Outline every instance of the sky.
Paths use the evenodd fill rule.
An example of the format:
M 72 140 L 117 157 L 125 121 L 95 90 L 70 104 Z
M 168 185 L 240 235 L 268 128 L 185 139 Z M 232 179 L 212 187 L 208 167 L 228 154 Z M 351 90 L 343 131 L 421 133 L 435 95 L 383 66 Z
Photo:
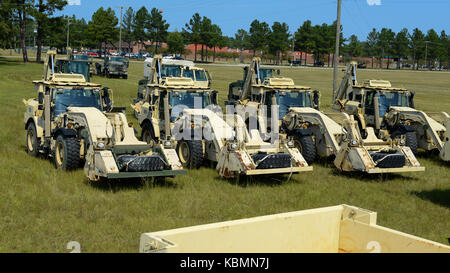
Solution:
M 202 16 L 206 16 L 220 26 L 224 35 L 233 37 L 237 30 L 241 28 L 248 31 L 251 22 L 255 19 L 266 22 L 271 26 L 274 21 L 287 22 L 291 33 L 295 32 L 300 25 L 306 20 L 311 20 L 313 25 L 325 23 L 331 24 L 336 18 L 337 0 L 146 0 L 67 0 L 71 4 L 55 15 L 71 15 L 75 14 L 77 18 L 83 17 L 88 21 L 96 10 L 101 7 L 114 9 L 117 16 L 121 16 L 119 6 L 131 6 L 135 11 L 144 5 L 149 11 L 154 7 L 162 10 L 164 19 L 170 24 L 169 31 L 181 30 L 194 13 L 198 12 Z M 379 30 L 384 27 L 391 28 L 395 33 L 406 27 L 411 31 L 417 27 L 425 32 L 433 27 L 439 34 L 443 29 L 450 35 L 450 21 L 448 17 L 450 13 L 450 0 L 342 0 L 341 23 L 343 27 L 344 38 L 354 34 L 361 40 L 365 40 L 369 32 L 374 28 Z

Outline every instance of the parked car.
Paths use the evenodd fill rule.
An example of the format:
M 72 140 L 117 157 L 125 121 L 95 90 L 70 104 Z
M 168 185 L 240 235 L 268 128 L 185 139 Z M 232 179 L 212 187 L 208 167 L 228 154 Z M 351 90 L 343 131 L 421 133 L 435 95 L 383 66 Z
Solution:
M 297 59 L 293 61 L 292 60 L 292 65 L 301 65 L 302 63 L 302 61 L 298 59 Z
M 359 62 L 357 66 L 357 68 L 361 68 L 365 69 L 367 66 L 367 64 L 363 62 Z
M 315 67 L 323 67 L 324 66 L 324 62 L 320 61 L 316 62 L 314 64 Z
M 125 56 L 126 57 L 130 59 L 135 59 L 136 57 L 137 56 L 133 53 L 126 53 Z
M 86 53 L 89 54 L 87 55 L 94 57 L 99 57 L 99 54 L 97 52 L 93 52 L 91 51 Z

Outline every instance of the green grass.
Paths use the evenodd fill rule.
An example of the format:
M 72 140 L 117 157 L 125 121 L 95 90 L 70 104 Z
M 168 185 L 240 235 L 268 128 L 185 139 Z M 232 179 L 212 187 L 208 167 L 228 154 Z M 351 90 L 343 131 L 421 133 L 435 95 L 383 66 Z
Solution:
M 426 172 L 397 175 L 377 176 L 340 174 L 329 161 L 323 160 L 313 164 L 315 171 L 294 176 L 287 182 L 287 176 L 276 177 L 250 178 L 238 184 L 231 180 L 220 179 L 214 169 L 205 167 L 198 170 L 191 170 L 185 175 L 154 182 L 128 181 L 105 183 L 89 183 L 85 178 L 82 170 L 71 172 L 57 171 L 50 160 L 28 156 L 25 149 L 25 133 L 23 121 L 24 106 L 21 99 L 36 96 L 32 81 L 42 77 L 43 65 L 31 63 L 25 64 L 0 57 L 0 167 L 0 252 L 68 252 L 66 246 L 69 241 L 79 241 L 83 252 L 137 252 L 141 233 L 242 218 L 342 204 L 350 204 L 378 212 L 378 224 L 446 244 L 450 234 L 450 170 L 448 165 L 441 162 L 436 155 L 419 157 L 420 163 L 426 167 Z M 383 78 L 415 91 L 417 107 L 429 111 L 450 111 L 450 73 L 385 72 L 360 70 L 359 78 Z M 297 84 L 308 85 L 322 92 L 322 105 L 324 110 L 330 110 L 332 70 L 295 68 L 283 68 L 281 74 L 294 79 Z M 127 106 L 127 117 L 136 123 L 129 106 L 131 98 L 136 96 L 138 80 L 143 76 L 143 64 L 131 63 L 129 80 L 95 77 L 91 80 L 107 85 L 114 90 L 115 106 Z M 241 78 L 242 68 L 232 67 L 206 66 L 213 76 L 213 87 L 219 91 L 221 103 L 226 97 L 228 83 Z

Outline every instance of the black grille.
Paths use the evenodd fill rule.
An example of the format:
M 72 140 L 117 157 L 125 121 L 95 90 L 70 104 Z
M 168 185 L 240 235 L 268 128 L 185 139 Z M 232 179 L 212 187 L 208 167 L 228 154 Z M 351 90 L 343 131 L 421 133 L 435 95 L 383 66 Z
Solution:
M 252 158 L 255 164 L 257 164 L 256 170 L 257 169 L 265 169 L 284 168 L 291 167 L 291 156 L 288 154 L 283 153 L 271 154 L 263 153 L 259 153 L 257 154 L 251 155 Z
M 165 163 L 161 157 L 157 155 L 151 156 L 146 156 L 126 155 L 122 155 L 117 158 L 117 163 L 119 171 L 132 172 L 162 171 L 165 167 Z
M 372 158 L 372 159 L 375 163 L 375 166 L 381 168 L 400 168 L 404 166 L 406 160 L 404 155 L 398 151 L 392 150 L 393 151 L 379 152 L 371 152 L 370 154 Z

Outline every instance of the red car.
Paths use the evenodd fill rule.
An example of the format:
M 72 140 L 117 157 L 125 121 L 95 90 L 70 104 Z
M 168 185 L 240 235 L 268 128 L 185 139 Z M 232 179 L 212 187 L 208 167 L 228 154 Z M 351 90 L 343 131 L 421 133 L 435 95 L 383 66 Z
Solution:
M 99 57 L 99 54 L 95 52 L 89 52 L 87 53 L 89 56 L 98 57 Z

